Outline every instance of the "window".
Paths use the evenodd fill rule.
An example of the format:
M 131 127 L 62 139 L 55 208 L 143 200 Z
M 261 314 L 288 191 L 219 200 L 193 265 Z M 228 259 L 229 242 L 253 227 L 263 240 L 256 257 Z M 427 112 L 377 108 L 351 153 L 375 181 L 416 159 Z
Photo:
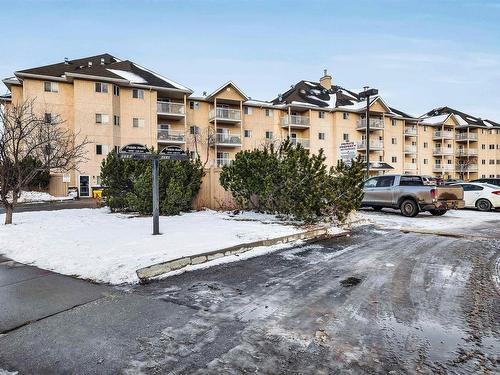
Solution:
M 95 92 L 100 93 L 108 93 L 108 84 L 106 83 L 96 82 L 95 85 Z
M 103 153 L 103 146 L 99 144 L 96 144 L 96 154 L 98 155 L 102 155 Z
M 462 186 L 464 191 L 478 191 L 483 190 L 483 187 L 475 185 L 469 184 L 464 184 L 460 185 Z
M 345 112 L 343 114 L 343 118 L 344 120 L 348 120 L 349 118 L 349 113 Z
M 489 147 L 490 150 L 494 150 L 495 149 L 495 145 L 494 144 L 490 144 Z
M 113 124 L 116 126 L 120 126 L 120 116 L 116 115 L 114 115 L 113 118 Z
M 396 119 L 392 119 L 392 126 L 395 127 L 397 126 L 397 120 Z
M 324 119 L 325 117 L 325 112 L 323 111 L 319 111 L 318 114 L 319 118 Z
M 190 101 L 189 104 L 189 108 L 194 110 L 198 110 L 199 108 L 199 102 L 195 101 Z
M 198 159 L 199 157 L 198 153 L 195 151 L 189 151 L 189 155 L 190 159 Z
M 424 132 L 427 132 L 427 126 L 424 126 L 423 129 Z
M 273 139 L 273 132 L 271 131 L 266 131 L 265 134 L 265 138 L 268 139 Z
M 107 124 L 109 121 L 109 116 L 105 114 L 96 114 L 95 116 L 96 120 L 95 120 L 97 124 Z
M 56 82 L 51 82 L 47 81 L 45 82 L 44 83 L 44 91 L 47 92 L 57 93 L 58 91 L 58 83 Z
M 448 165 L 451 165 L 453 161 L 450 159 L 448 159 L 447 162 Z
M 482 144 L 481 147 L 484 151 L 486 149 L 486 145 L 484 144 Z
M 393 186 L 395 176 L 383 176 L 381 177 L 379 177 L 377 183 L 376 187 L 389 187 Z
M 424 142 L 423 146 L 424 148 L 428 148 L 428 143 L 426 142 Z
M 489 165 L 494 165 L 495 164 L 495 160 L 494 159 L 490 159 L 489 161 Z
M 383 156 L 379 155 L 379 162 L 383 162 Z
M 244 114 L 247 115 L 252 115 L 252 108 L 250 107 L 244 107 Z
M 144 128 L 144 119 L 140 118 L 133 118 L 133 127 L 136 128 Z
M 135 89 L 135 87 L 132 91 L 132 97 L 138 99 L 144 99 L 144 90 L 140 89 Z
M 392 137 L 394 138 L 391 139 L 391 143 L 394 145 L 398 144 L 397 143 L 397 138 Z
M 349 134 L 347 133 L 343 133 L 343 141 L 345 142 L 349 142 Z
M 44 116 L 44 121 L 48 124 L 52 124 L 53 122 L 53 118 L 51 113 L 45 113 Z
M 419 186 L 424 185 L 421 177 L 417 176 L 401 176 L 399 185 L 402 186 Z
M 323 132 L 319 132 L 318 135 L 318 139 L 321 140 L 325 140 L 325 133 Z
M 377 183 L 379 178 L 375 177 L 377 178 L 372 178 L 368 180 L 364 183 L 364 188 L 373 188 L 377 186 Z
M 397 162 L 397 157 L 395 156 L 392 157 L 392 162 L 395 163 Z
M 192 125 L 194 126 L 190 126 L 190 134 L 195 135 L 195 134 L 199 134 L 199 130 L 200 130 L 198 126 Z
M 423 159 L 423 164 L 427 165 L 428 163 L 428 159 Z
M 120 146 L 115 145 L 114 148 L 115 153 L 118 154 L 120 150 Z
M 244 136 L 245 138 L 249 138 L 252 137 L 252 130 L 244 130 Z
M 481 162 L 482 165 L 486 165 L 486 160 L 484 159 L 482 159 Z
M 273 115 L 273 110 L 271 109 L 265 109 L 265 116 L 268 117 L 272 117 Z
M 119 96 L 120 94 L 120 87 L 116 85 L 113 85 L 113 95 L 115 96 Z

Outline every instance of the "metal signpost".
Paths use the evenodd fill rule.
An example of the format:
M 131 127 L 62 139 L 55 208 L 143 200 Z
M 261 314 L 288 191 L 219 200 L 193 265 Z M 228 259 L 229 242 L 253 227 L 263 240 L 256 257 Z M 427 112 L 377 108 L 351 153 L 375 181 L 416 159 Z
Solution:
M 152 169 L 153 195 L 152 199 L 153 215 L 153 235 L 160 235 L 159 226 L 159 160 L 188 160 L 188 156 L 184 150 L 177 146 L 166 147 L 158 154 L 152 153 L 146 146 L 138 144 L 129 144 L 121 148 L 118 154 L 119 157 L 124 159 L 143 160 L 152 160 Z
M 368 89 L 368 86 L 365 86 L 363 92 L 359 93 L 360 100 L 365 99 L 365 97 L 367 102 L 366 109 L 366 164 L 366 178 L 369 178 L 369 174 L 370 164 L 369 160 L 370 144 L 369 133 L 370 135 L 370 124 L 369 119 L 370 115 L 369 111 L 370 103 L 370 97 L 378 94 L 378 89 Z

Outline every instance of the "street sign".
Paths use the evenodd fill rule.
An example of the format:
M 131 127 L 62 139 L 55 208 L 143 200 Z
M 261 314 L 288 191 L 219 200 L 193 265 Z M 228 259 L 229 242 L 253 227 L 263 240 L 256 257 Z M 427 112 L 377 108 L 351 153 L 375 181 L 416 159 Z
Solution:
M 165 148 L 160 152 L 159 156 L 160 160 L 188 160 L 188 156 L 184 150 L 183 150 L 178 146 L 170 146 Z
M 346 163 L 351 163 L 353 159 L 357 158 L 357 146 L 355 142 L 345 142 L 340 144 L 339 148 L 339 152 L 341 160 Z
M 124 159 L 147 160 L 151 160 L 153 157 L 150 150 L 145 146 L 140 144 L 129 144 L 122 147 L 119 152 L 119 157 Z

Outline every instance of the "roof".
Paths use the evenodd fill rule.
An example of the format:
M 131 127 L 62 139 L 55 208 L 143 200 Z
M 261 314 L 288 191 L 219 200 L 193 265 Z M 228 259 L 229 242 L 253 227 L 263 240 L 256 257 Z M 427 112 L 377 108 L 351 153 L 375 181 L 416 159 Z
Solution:
M 370 162 L 370 170 L 392 170 L 395 168 L 390 165 L 384 162 Z M 366 163 L 365 166 L 366 168 Z
M 229 81 L 227 82 L 218 88 L 206 97 L 206 99 L 210 100 L 212 98 L 228 86 L 232 86 L 245 100 L 248 100 L 248 96 L 233 82 L 231 81 Z
M 191 93 L 192 90 L 135 63 L 128 60 L 123 61 L 107 53 L 94 56 L 73 60 L 68 60 L 58 63 L 19 71 L 15 72 L 16 77 L 36 76 L 49 77 L 66 80 L 70 77 L 79 77 L 92 79 L 99 78 L 111 80 L 118 80 L 136 86 L 148 86 L 181 91 Z
M 500 129 L 500 124 L 490 120 L 486 119 L 482 119 L 474 116 L 454 109 L 449 107 L 438 107 L 428 112 L 420 117 L 429 116 L 439 116 L 448 114 L 449 115 L 453 114 L 460 126 L 474 126 L 491 128 L 494 127 L 499 127 Z
M 438 115 L 433 115 L 427 116 L 425 115 L 420 118 L 422 124 L 432 125 L 436 125 L 443 124 L 450 116 L 450 114 L 440 114 Z
M 416 121 L 416 117 L 414 116 L 397 109 L 396 109 L 393 107 L 389 107 L 391 111 L 392 112 L 397 115 L 402 117 L 410 119 L 415 119 Z

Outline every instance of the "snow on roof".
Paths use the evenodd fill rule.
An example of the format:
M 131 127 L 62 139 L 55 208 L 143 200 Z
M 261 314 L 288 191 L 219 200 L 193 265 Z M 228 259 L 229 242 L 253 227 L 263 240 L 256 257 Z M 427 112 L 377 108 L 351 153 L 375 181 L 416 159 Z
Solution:
M 122 70 L 114 69 L 106 69 L 109 71 L 131 82 L 132 83 L 148 83 L 145 79 L 134 73 Z
M 455 117 L 459 124 L 459 125 L 463 126 L 467 126 L 469 123 L 461 116 L 457 114 L 455 114 Z
M 446 121 L 446 119 L 451 115 L 447 114 L 443 114 L 441 115 L 433 116 L 425 118 L 422 118 L 422 123 L 426 124 L 435 125 L 440 124 Z
M 133 63 L 134 66 L 153 75 L 167 83 L 171 85 L 180 90 L 187 91 L 193 91 L 188 88 L 157 73 L 139 65 L 135 63 Z
M 273 105 L 272 103 L 265 101 L 256 100 L 252 99 L 249 99 L 242 104 L 247 105 L 253 106 L 268 107 L 272 107 Z

